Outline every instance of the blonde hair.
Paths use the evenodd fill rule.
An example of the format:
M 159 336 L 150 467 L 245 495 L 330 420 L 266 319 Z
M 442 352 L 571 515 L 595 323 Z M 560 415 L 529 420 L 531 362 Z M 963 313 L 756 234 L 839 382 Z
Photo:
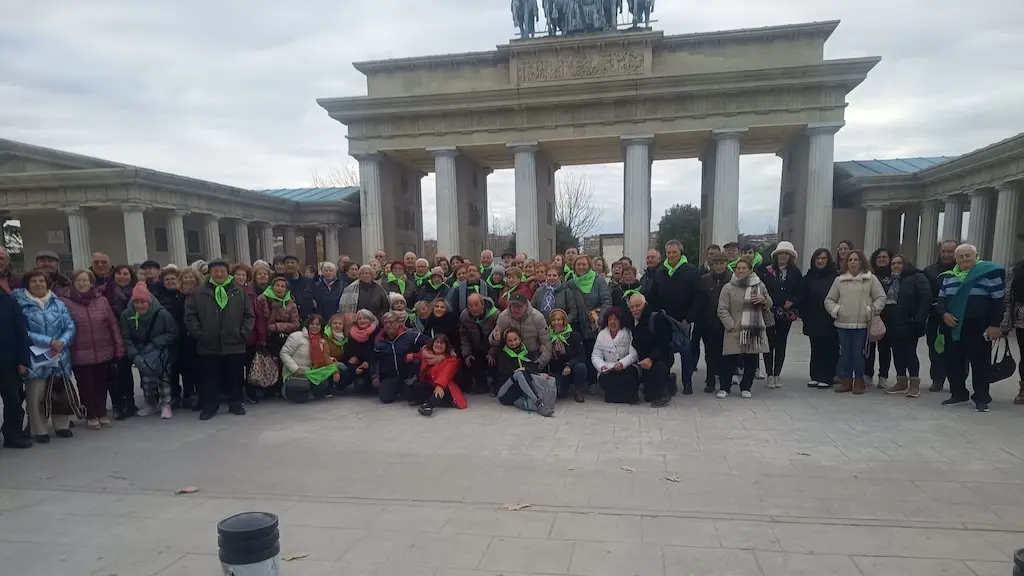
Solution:
M 180 281 L 183 287 L 184 281 L 187 276 L 192 276 L 195 280 L 195 287 L 202 285 L 205 280 L 205 276 L 192 268 L 186 268 L 180 272 L 179 277 L 179 283 Z

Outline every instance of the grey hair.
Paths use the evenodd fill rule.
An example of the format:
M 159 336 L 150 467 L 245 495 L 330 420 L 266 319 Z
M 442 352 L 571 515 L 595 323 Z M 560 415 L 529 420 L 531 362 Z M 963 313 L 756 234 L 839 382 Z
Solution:
M 402 323 L 402 319 L 400 318 L 399 314 L 395 313 L 396 312 L 389 311 L 382 316 L 382 323 L 395 322 Z
M 418 258 L 415 263 L 415 266 L 419 266 L 421 262 L 429 267 L 430 266 L 430 262 L 425 258 Z
M 360 275 L 366 268 L 371 274 L 375 273 L 375 271 L 372 266 L 368 264 L 363 264 L 365 265 L 360 266 L 359 271 Z
M 665 246 L 666 251 L 669 247 L 673 246 L 678 247 L 682 252 L 682 243 L 678 240 L 674 239 L 668 241 Z
M 356 314 L 357 319 L 361 317 L 365 318 L 369 320 L 371 324 L 377 322 L 377 318 L 370 310 L 366 309 L 359 309 Z
M 636 293 L 631 296 L 629 300 L 630 305 L 634 300 L 640 299 L 639 300 L 642 304 L 646 306 L 647 304 L 647 300 L 645 296 L 641 293 Z
M 976 255 L 978 252 L 977 247 L 968 243 L 964 243 L 957 246 L 954 253 L 959 253 L 963 251 L 967 251 L 968 250 L 974 252 Z
M 337 265 L 334 263 L 329 261 L 325 261 L 320 263 L 319 267 L 319 271 L 321 274 L 326 270 L 333 270 L 337 271 Z

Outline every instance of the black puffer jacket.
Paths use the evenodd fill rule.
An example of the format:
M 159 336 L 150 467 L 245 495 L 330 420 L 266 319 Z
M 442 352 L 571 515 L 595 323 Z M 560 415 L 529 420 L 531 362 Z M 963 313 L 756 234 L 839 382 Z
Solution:
M 904 270 L 898 280 L 892 276 L 894 282 L 899 281 L 899 293 L 896 304 L 887 304 L 881 313 L 881 317 L 886 327 L 886 339 L 915 339 L 924 335 L 926 323 L 932 302 L 930 282 L 922 271 L 914 270 Z
M 831 338 L 836 336 L 834 320 L 824 307 L 824 302 L 838 274 L 830 259 L 828 263 L 824 269 L 813 268 L 803 277 L 799 312 L 803 325 L 803 334 L 813 338 Z
M 723 326 L 717 314 L 718 302 L 723 288 L 732 278 L 732 273 L 727 269 L 720 275 L 715 275 L 713 271 L 705 274 L 699 281 L 689 316 L 700 328 L 700 330 L 708 334 L 723 334 Z
M 773 261 L 767 261 L 754 270 L 764 283 L 775 306 L 783 308 L 786 301 L 792 302 L 791 309 L 795 311 L 799 310 L 801 294 L 802 276 L 800 270 L 796 267 L 791 265 L 786 267 L 786 274 L 784 280 L 780 269 Z

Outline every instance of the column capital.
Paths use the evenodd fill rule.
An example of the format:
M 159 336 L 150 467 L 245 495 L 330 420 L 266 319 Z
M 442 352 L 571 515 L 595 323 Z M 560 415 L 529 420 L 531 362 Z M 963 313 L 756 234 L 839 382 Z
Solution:
M 443 147 L 429 147 L 425 149 L 434 157 L 457 157 L 460 153 L 457 147 L 451 146 L 445 146 Z
M 841 122 L 830 122 L 808 123 L 805 131 L 807 135 L 828 134 L 834 134 L 836 133 L 845 126 L 845 122 L 839 121 Z
M 539 142 L 535 141 L 527 141 L 529 142 L 507 143 L 506 146 L 507 148 L 511 149 L 515 152 L 536 152 L 539 148 Z
M 218 215 L 212 214 L 203 214 L 203 216 L 204 220 L 208 222 L 213 221 L 218 221 L 222 219 L 222 217 Z
M 64 207 L 60 208 L 60 211 L 69 216 L 74 215 L 84 215 L 85 209 L 81 206 L 74 206 L 72 207 Z
M 122 204 L 120 207 L 122 212 L 126 213 L 145 212 L 147 207 L 141 205 L 135 204 Z
M 381 154 L 377 152 L 365 152 L 361 153 L 357 153 L 349 154 L 358 161 L 379 161 L 381 158 Z
M 712 129 L 712 137 L 715 141 L 730 140 L 738 140 L 743 138 L 749 130 L 746 128 L 724 128 L 720 129 Z
M 1024 181 L 1009 181 L 1001 184 L 995 185 L 995 189 L 998 191 L 1008 190 L 1012 191 L 1021 192 L 1024 188 Z
M 653 144 L 654 138 L 654 134 L 635 134 L 631 135 L 624 135 L 619 138 L 624 146 L 637 145 L 649 145 Z
M 191 211 L 178 209 L 174 209 L 169 212 L 174 216 L 181 218 L 190 214 L 191 214 Z
M 967 195 L 970 198 L 978 197 L 978 196 L 987 198 L 990 197 L 994 197 L 995 193 L 995 189 L 985 187 L 983 188 L 979 188 L 968 191 Z

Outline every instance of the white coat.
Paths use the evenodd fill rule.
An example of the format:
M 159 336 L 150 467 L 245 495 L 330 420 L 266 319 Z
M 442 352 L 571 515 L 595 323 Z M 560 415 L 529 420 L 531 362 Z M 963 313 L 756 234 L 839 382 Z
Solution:
M 591 359 L 594 366 L 600 372 L 603 367 L 612 368 L 617 362 L 626 368 L 638 361 L 638 354 L 632 346 L 632 337 L 630 331 L 621 328 L 614 339 L 607 328 L 603 328 L 597 336 Z

